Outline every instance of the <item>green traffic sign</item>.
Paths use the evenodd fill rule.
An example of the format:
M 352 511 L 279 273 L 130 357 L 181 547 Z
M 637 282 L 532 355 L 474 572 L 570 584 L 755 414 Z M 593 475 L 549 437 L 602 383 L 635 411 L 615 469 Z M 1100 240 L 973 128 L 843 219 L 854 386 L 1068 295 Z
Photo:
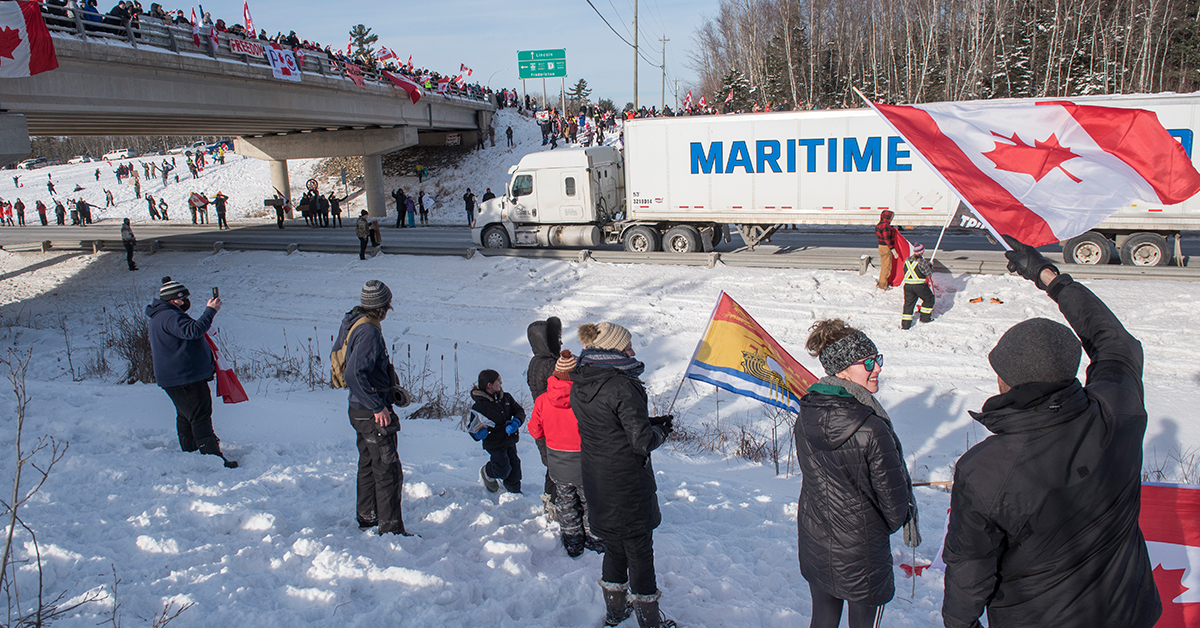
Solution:
M 566 61 L 566 49 L 549 49 L 547 50 L 518 51 L 518 61 L 552 61 L 557 60 Z
M 519 79 L 551 78 L 567 76 L 566 64 L 565 60 L 554 60 L 552 61 L 521 61 L 518 63 L 519 75 Z

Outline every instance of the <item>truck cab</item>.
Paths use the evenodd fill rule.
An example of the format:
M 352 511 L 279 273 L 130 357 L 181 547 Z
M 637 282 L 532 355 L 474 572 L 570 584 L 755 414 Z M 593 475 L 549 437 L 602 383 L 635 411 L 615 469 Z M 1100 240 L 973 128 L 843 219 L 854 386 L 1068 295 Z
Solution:
M 602 241 L 601 226 L 623 216 L 624 178 L 621 153 L 614 146 L 593 147 L 539 152 L 528 155 L 508 171 L 511 177 L 504 194 L 481 204 L 471 234 L 476 244 L 489 248 L 571 246 L 594 247 Z

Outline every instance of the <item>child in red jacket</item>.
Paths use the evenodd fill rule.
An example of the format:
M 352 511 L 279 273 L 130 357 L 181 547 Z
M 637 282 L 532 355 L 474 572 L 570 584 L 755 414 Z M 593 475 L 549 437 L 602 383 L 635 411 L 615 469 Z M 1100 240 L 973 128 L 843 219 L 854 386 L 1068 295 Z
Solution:
M 555 507 L 561 531 L 562 542 L 570 557 L 578 557 L 587 548 L 602 554 L 605 549 L 604 541 L 591 534 L 587 519 L 587 506 L 583 491 L 579 433 L 576 418 L 570 406 L 571 372 L 576 366 L 576 359 L 569 350 L 563 350 L 555 365 L 554 374 L 547 379 L 547 391 L 536 399 L 528 429 L 535 439 L 545 438 L 549 473 L 555 484 Z

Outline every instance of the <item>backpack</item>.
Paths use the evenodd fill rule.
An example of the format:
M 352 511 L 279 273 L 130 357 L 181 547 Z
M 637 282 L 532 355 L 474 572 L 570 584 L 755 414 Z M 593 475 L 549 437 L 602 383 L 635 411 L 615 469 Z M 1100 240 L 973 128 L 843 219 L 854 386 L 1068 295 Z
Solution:
M 331 384 L 334 389 L 348 387 L 345 377 L 345 372 L 347 357 L 347 347 L 351 336 L 356 328 L 365 323 L 370 324 L 381 330 L 380 321 L 368 316 L 362 316 L 352 324 L 342 345 L 334 349 L 330 354 Z

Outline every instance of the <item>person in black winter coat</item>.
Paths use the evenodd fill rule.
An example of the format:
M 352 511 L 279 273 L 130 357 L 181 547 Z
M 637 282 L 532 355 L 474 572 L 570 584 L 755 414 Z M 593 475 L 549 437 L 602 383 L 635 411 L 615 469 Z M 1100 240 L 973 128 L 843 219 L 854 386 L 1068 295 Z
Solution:
M 800 411 L 795 426 L 796 449 L 803 479 L 798 508 L 798 541 L 800 569 L 810 588 L 813 606 L 811 628 L 837 628 L 844 606 L 848 602 L 850 628 L 865 628 L 876 624 L 885 604 L 895 595 L 890 535 L 911 521 L 905 535 L 908 545 L 920 544 L 916 526 L 916 506 L 901 446 L 886 412 L 872 394 L 878 391 L 883 358 L 872 341 L 863 333 L 836 319 L 815 322 L 805 347 L 820 361 L 827 375 L 809 387 L 807 394 L 800 401 Z
M 404 224 L 406 212 L 406 196 L 404 191 L 402 188 L 398 188 L 391 193 L 391 195 L 396 204 L 397 212 L 397 219 L 396 228 L 405 228 Z
M 531 398 L 535 400 L 547 390 L 547 379 L 554 374 L 555 365 L 562 347 L 562 324 L 558 317 L 550 317 L 543 321 L 535 321 L 527 327 L 527 337 L 534 354 L 529 363 L 527 371 L 527 383 L 531 394 Z M 541 496 L 547 517 L 551 520 L 555 519 L 553 499 L 556 492 L 555 483 L 550 477 L 545 438 L 535 439 L 543 465 L 547 467 L 544 482 L 544 488 Z
M 519 431 L 526 418 L 526 413 L 510 394 L 503 391 L 502 381 L 498 372 L 490 369 L 485 369 L 479 373 L 477 384 L 470 393 L 473 403 L 469 413 L 472 418 L 471 433 L 474 439 L 482 442 L 483 449 L 489 453 L 491 459 L 480 470 L 480 477 L 489 492 L 498 492 L 501 481 L 508 492 L 521 493 L 522 469 L 516 446 L 519 439 Z
M 212 398 L 208 382 L 214 378 L 215 363 L 212 351 L 204 337 L 222 304 L 220 298 L 209 299 L 203 312 L 198 319 L 193 319 L 185 313 L 190 307 L 190 293 L 186 287 L 164 276 L 158 299 L 146 307 L 145 312 L 149 319 L 148 330 L 156 382 L 169 395 L 177 410 L 177 432 L 182 451 L 220 456 L 224 461 L 227 468 L 237 468 L 237 462 L 225 459 L 212 426 Z
M 606 625 L 616 626 L 634 610 L 642 628 L 674 627 L 674 622 L 661 618 L 654 565 L 652 532 L 661 523 L 651 452 L 662 444 L 671 431 L 670 417 L 650 417 L 647 408 L 647 394 L 640 379 L 645 367 L 635 356 L 630 332 L 613 322 L 581 325 L 578 336 L 585 347 L 578 358 L 578 365 L 571 373 L 570 405 L 576 415 L 581 441 L 582 478 L 592 532 L 605 541 L 607 547 L 603 560 L 601 586 L 606 605 Z
M 394 400 L 392 368 L 380 324 L 392 308 L 392 293 L 382 281 L 370 280 L 362 288 L 360 304 L 344 315 L 334 347 L 345 347 L 345 380 L 348 390 L 348 416 L 356 434 L 356 447 L 359 453 L 357 480 L 356 517 L 360 529 L 366 530 L 378 525 L 380 534 L 407 535 L 402 517 L 403 468 L 397 450 L 398 443 L 399 419 L 391 408 Z
M 1038 252 L 1007 235 L 1009 269 L 1031 280 L 1055 302 L 1071 328 L 1044 318 L 1029 319 L 1008 329 L 988 356 L 1000 391 L 972 416 L 994 434 L 964 453 L 956 465 L 944 559 L 947 565 L 942 613 L 947 628 L 979 627 L 979 616 L 986 610 L 990 627 L 1029 626 L 1150 628 L 1163 613 L 1143 535 L 1139 527 L 1142 450 L 1147 421 L 1143 383 L 1143 348 L 1097 296 L 1058 270 Z M 1089 356 L 1085 386 L 1076 379 L 1082 348 Z

